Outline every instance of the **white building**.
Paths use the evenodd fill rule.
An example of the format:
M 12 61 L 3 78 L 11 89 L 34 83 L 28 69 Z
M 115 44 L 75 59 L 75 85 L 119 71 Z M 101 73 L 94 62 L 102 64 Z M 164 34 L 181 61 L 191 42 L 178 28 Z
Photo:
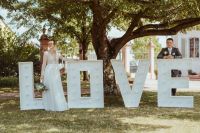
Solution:
M 194 30 L 190 31 L 189 31 L 185 33 L 179 33 L 176 35 L 172 36 L 173 40 L 174 38 L 175 46 L 179 49 L 183 56 L 183 58 L 200 58 L 199 56 L 200 50 L 199 46 L 200 44 L 199 45 L 200 37 L 200 31 Z

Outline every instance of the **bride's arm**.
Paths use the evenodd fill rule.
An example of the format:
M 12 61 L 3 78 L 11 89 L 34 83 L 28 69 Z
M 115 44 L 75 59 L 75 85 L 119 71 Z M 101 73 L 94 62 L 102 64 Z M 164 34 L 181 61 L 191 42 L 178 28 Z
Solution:
M 45 68 L 47 64 L 47 54 L 49 53 L 45 52 L 44 51 L 43 60 L 41 72 L 41 75 L 40 80 L 43 81 Z

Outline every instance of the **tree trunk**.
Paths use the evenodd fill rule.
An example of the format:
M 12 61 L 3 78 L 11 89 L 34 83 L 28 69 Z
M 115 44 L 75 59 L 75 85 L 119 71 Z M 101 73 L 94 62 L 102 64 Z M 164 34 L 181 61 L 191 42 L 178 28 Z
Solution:
M 114 72 L 110 59 L 107 59 L 103 60 L 103 73 L 104 89 L 104 93 L 107 95 L 114 95 L 117 89 L 117 85 L 116 84 Z M 102 60 L 101 58 L 98 59 Z
M 95 50 L 96 55 L 98 60 L 103 60 L 103 73 L 104 89 L 104 93 L 114 95 L 115 90 L 117 90 L 117 86 L 116 83 L 113 69 L 110 60 L 116 58 L 115 48 L 111 46 L 111 42 L 108 40 L 107 35 L 107 23 L 108 23 L 102 8 L 101 9 L 99 1 L 94 1 L 93 5 L 91 7 L 93 11 L 93 16 L 92 33 L 92 43 Z
M 83 81 L 88 81 L 89 80 L 88 75 L 88 74 L 85 70 L 83 73 Z M 84 50 L 83 50 L 82 54 L 83 60 L 87 60 L 88 59 L 86 53 L 88 52 Z
M 110 45 L 108 41 L 106 41 L 107 45 L 101 45 L 101 48 L 98 50 L 97 57 L 98 60 L 103 60 L 103 73 L 104 89 L 104 93 L 107 95 L 114 95 L 117 90 L 117 84 L 116 84 L 114 71 L 111 63 L 111 59 L 115 59 L 117 54 L 113 52 L 113 49 L 108 46 Z M 102 50 L 103 49 L 105 50 Z
M 80 55 L 79 59 L 82 60 L 87 60 L 88 59 L 86 53 L 87 55 L 87 48 L 88 50 L 87 45 L 86 43 L 80 43 L 79 48 L 79 55 Z M 88 76 L 87 72 L 83 72 L 83 81 L 88 81 Z

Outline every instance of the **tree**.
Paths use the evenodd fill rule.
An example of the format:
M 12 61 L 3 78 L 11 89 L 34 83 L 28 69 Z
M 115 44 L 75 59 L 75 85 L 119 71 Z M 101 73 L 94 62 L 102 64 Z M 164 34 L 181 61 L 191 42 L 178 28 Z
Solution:
M 1 1 L 0 2 L 0 7 L 7 9 L 14 9 L 14 4 L 15 4 L 19 1 L 15 0 L 3 0 Z
M 200 1 L 198 0 L 116 0 L 66 0 L 61 0 L 57 3 L 62 3 L 62 7 L 66 10 L 58 10 L 63 14 L 65 14 L 67 10 L 71 10 L 71 4 L 76 4 L 76 6 L 90 11 L 88 13 L 92 18 L 91 33 L 92 31 L 92 43 L 96 53 L 98 59 L 103 60 L 104 64 L 104 88 L 112 92 L 116 87 L 116 85 L 112 67 L 109 59 L 115 59 L 121 48 L 128 42 L 133 39 L 134 39 L 146 36 L 157 35 L 174 35 L 180 30 L 200 24 L 200 11 L 199 13 Z M 107 34 L 107 32 L 110 26 L 115 26 L 126 31 L 123 36 L 109 40 Z M 45 1 L 47 3 L 51 3 L 54 1 L 53 0 Z M 38 3 L 39 1 L 36 0 L 32 2 Z M 53 10 L 48 8 L 46 11 Z M 46 17 L 50 18 L 49 16 Z M 37 4 L 34 5 L 37 6 Z M 77 13 L 74 14 L 77 15 Z
M 22 42 L 21 41 L 14 33 L 7 28 L 0 28 L 0 63 L 1 61 L 0 70 L 1 70 L 0 75 L 2 77 L 10 76 L 14 76 L 18 75 L 18 62 L 24 62 L 29 61 L 38 62 L 39 58 L 39 49 L 34 46 L 33 45 Z
M 68 37 L 72 38 L 70 40 L 76 39 L 76 40 L 79 45 L 79 52 L 80 60 L 87 60 L 87 56 L 86 55 L 88 50 L 88 46 L 91 42 L 91 30 L 92 18 L 90 14 L 89 16 L 89 8 L 83 5 L 81 6 L 77 6 L 76 4 L 72 3 L 67 3 L 63 4 L 63 1 L 43 1 L 37 0 L 35 1 L 31 0 L 27 1 L 29 2 L 22 2 L 15 6 L 17 10 L 13 15 L 13 11 L 9 16 L 12 16 L 13 19 L 18 22 L 18 25 L 21 26 L 21 25 L 30 27 L 28 31 L 29 33 L 29 37 L 33 36 L 37 33 L 37 29 L 41 28 L 40 23 L 40 22 L 44 22 L 48 23 L 53 30 L 54 28 L 54 35 L 53 33 L 54 39 L 55 39 L 61 43 L 65 44 L 66 38 Z M 84 80 L 87 80 L 87 75 L 84 71 Z M 30 19 L 37 23 L 33 23 L 29 21 Z M 26 35 L 27 38 L 27 32 L 23 35 Z M 37 2 L 37 6 L 33 6 L 36 4 Z M 68 7 L 70 8 L 65 8 Z
M 13 11 L 14 9 L 14 4 L 15 4 L 19 1 L 15 0 L 1 0 L 0 3 L 0 8 L 2 8 L 6 9 L 10 11 Z M 3 18 L 0 14 L 0 18 L 2 19 Z
M 149 38 L 151 37 L 141 37 L 143 38 L 139 38 L 135 39 L 133 44 L 132 45 L 132 49 L 134 53 L 135 58 L 138 59 L 147 59 L 149 55 L 149 45 L 150 39 L 151 39 L 154 45 L 154 52 L 157 54 L 161 49 L 161 44 L 159 43 L 157 38 L 155 37 Z

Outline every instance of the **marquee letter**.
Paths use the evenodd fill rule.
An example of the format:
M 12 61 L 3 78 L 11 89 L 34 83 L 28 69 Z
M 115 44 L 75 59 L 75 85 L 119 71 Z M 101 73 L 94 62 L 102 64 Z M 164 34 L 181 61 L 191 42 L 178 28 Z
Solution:
M 164 59 L 160 59 L 159 61 L 158 59 L 158 106 L 161 107 L 185 107 L 192 108 L 193 106 L 193 97 L 191 96 L 171 96 L 171 89 L 174 88 L 189 88 L 189 82 L 188 77 L 171 77 L 171 70 L 173 69 L 184 70 L 182 71 L 188 70 L 191 68 L 192 60 L 190 59 L 174 59 L 172 60 L 168 59 L 162 60 Z
M 42 99 L 34 97 L 34 89 L 33 80 L 34 82 L 33 75 L 33 63 L 31 62 L 19 62 L 19 81 L 20 97 L 20 109 L 23 110 L 39 109 L 43 109 L 44 108 L 42 103 Z
M 103 88 L 103 62 L 101 61 L 69 61 L 67 65 L 67 76 L 68 96 L 68 107 L 71 108 L 103 108 L 104 106 L 104 98 L 103 93 L 104 95 Z M 90 97 L 81 97 L 80 78 L 80 71 L 89 71 L 90 75 Z
M 122 96 L 122 97 L 124 101 L 125 107 L 138 107 L 139 105 L 139 104 L 143 90 L 144 85 L 145 81 L 149 68 L 149 61 L 140 61 L 138 66 L 138 70 L 137 70 L 133 86 L 132 89 L 129 85 L 128 81 L 127 76 L 124 70 L 124 67 L 121 61 L 113 60 L 111 61 L 115 72 L 115 77 L 119 86 Z

